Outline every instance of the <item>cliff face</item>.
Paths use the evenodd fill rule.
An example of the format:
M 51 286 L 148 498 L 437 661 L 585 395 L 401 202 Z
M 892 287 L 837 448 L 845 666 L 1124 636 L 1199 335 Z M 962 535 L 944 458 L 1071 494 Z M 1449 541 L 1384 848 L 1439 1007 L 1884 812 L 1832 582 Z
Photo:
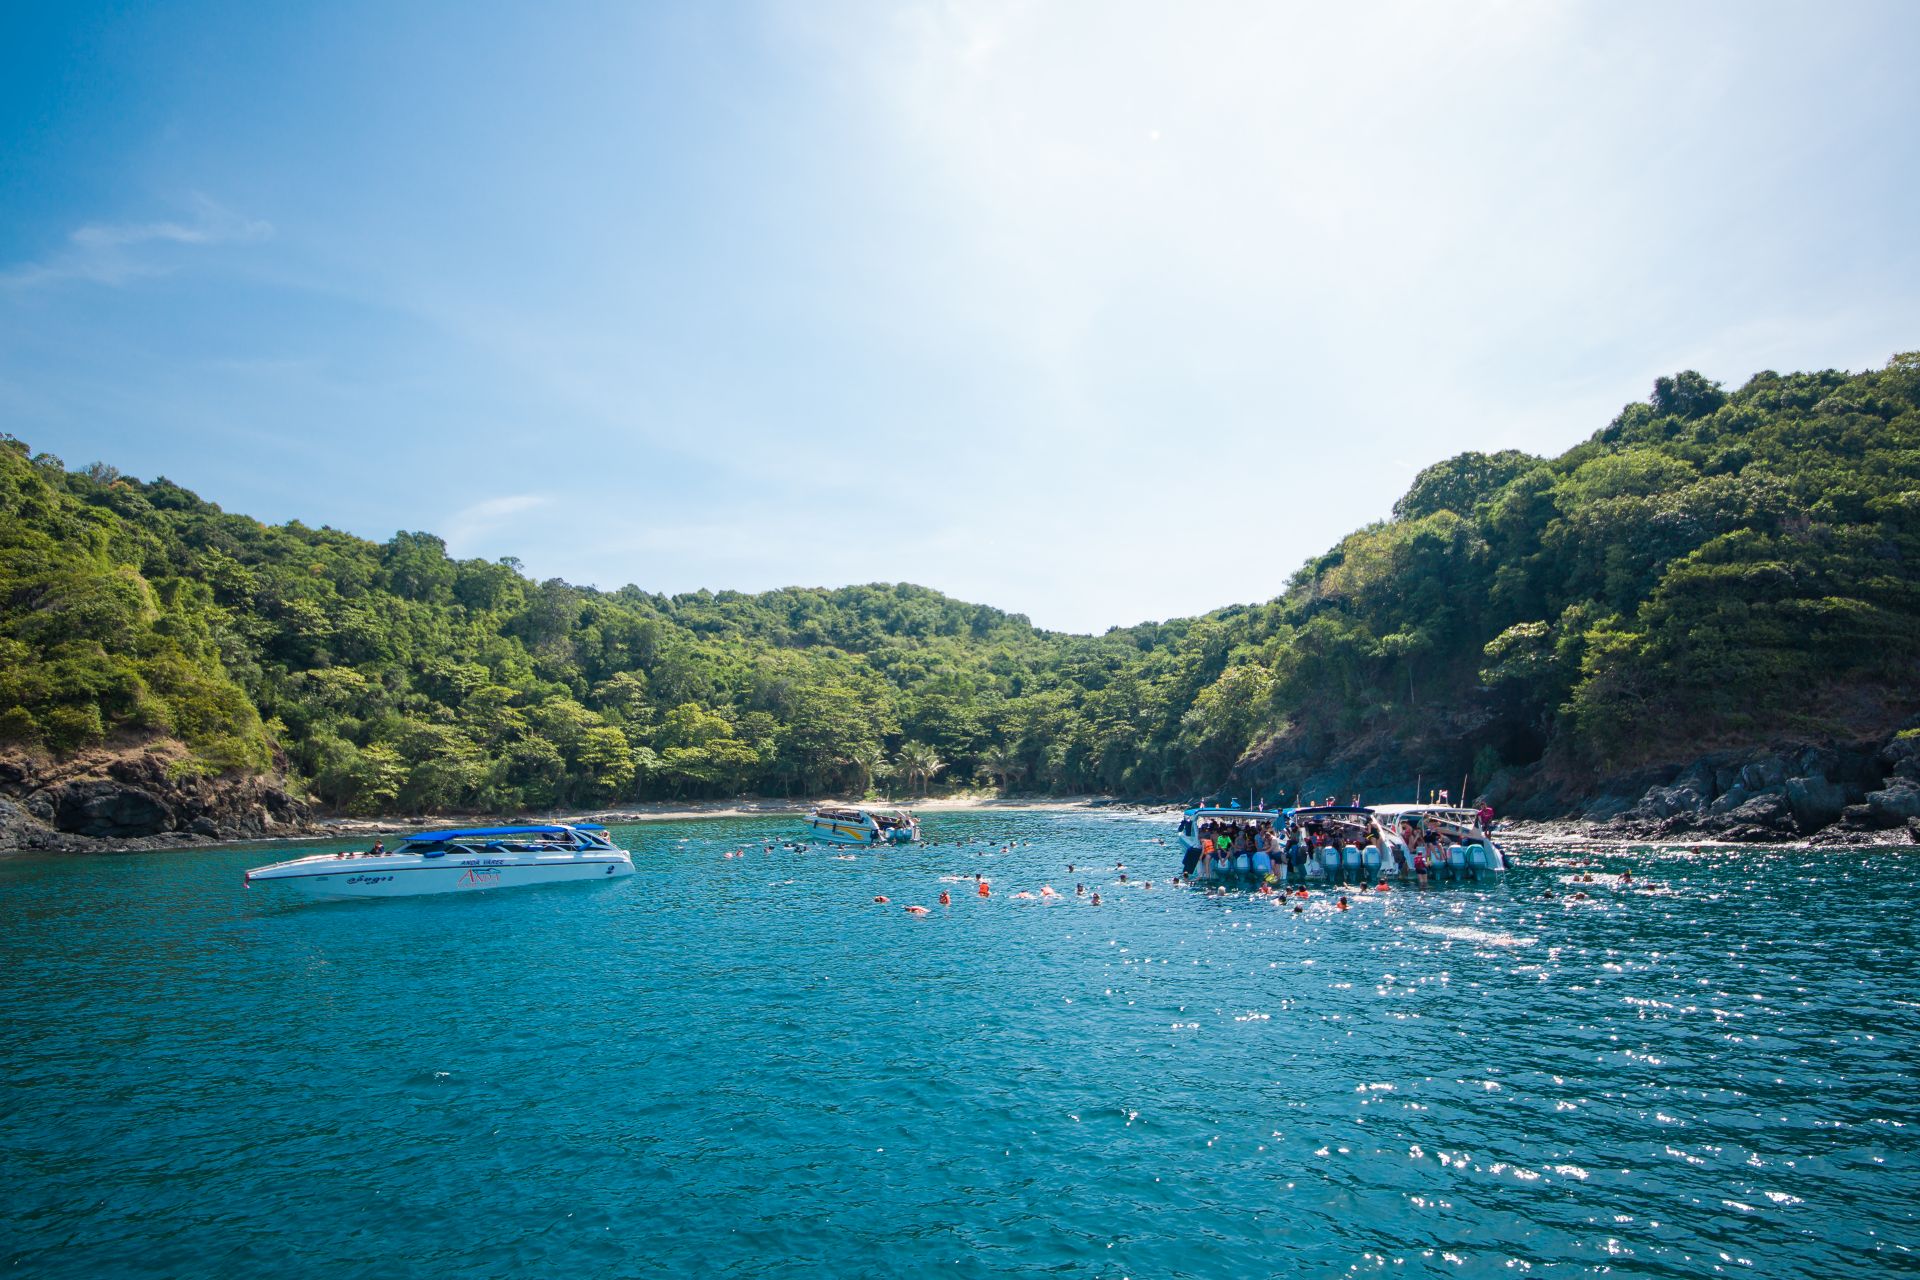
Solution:
M 208 775 L 192 766 L 191 754 L 177 742 L 159 741 L 132 747 L 90 749 L 63 760 L 23 752 L 0 754 L 0 848 L 78 850 L 106 847 L 154 847 L 193 841 L 232 840 L 298 834 L 312 821 L 311 808 L 288 793 L 279 778 L 269 775 Z

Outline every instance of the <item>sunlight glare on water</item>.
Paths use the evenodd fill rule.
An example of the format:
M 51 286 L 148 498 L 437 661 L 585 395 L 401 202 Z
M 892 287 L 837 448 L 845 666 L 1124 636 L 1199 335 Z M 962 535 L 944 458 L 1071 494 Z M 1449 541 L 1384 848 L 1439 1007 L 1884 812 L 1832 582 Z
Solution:
M 362 903 L 307 903 L 239 885 L 241 870 L 285 855 L 254 850 L 0 859 L 1 1258 L 22 1274 L 69 1276 L 247 1273 L 619 1276 L 635 1274 L 889 1276 L 927 1267 L 958 1276 L 1479 1275 L 1820 1275 L 1915 1266 L 1920 1005 L 1909 884 L 1892 852 L 1751 849 L 1594 855 L 1607 873 L 1631 864 L 1644 887 L 1582 880 L 1584 856 L 1525 852 L 1505 884 L 1355 895 L 1353 910 L 1167 887 L 1178 860 L 1163 822 L 1120 816 L 1004 811 L 928 815 L 929 846 L 877 854 L 777 848 L 800 829 L 792 820 L 719 820 L 617 828 L 643 874 L 616 884 Z

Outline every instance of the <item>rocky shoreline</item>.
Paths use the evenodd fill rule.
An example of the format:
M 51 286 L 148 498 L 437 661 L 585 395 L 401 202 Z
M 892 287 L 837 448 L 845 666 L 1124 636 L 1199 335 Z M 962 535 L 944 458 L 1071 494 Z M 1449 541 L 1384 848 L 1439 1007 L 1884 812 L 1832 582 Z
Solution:
M 1513 817 L 1556 827 L 1579 826 L 1589 838 L 1672 842 L 1795 843 L 1832 846 L 1920 843 L 1920 724 L 1911 723 L 1884 737 L 1843 744 L 1807 744 L 1706 754 L 1680 766 L 1653 767 L 1578 786 L 1519 775 L 1497 779 L 1488 789 L 1488 800 Z
M 1644 769 L 1576 787 L 1527 772 L 1496 777 L 1486 796 L 1503 814 L 1502 835 L 1539 846 L 1724 843 L 1826 846 L 1920 845 L 1920 726 L 1910 726 L 1883 739 L 1859 743 L 1709 754 L 1684 765 Z M 162 742 L 117 751 L 99 750 L 57 762 L 15 755 L 0 756 L 0 851 L 123 852 L 286 840 L 373 838 L 420 826 L 571 820 L 618 823 L 805 813 L 813 801 L 768 799 L 648 803 L 590 812 L 515 816 L 459 814 L 352 817 L 321 814 L 273 777 L 204 775 L 176 744 Z M 1118 810 L 1146 814 L 1178 810 L 1179 804 L 1100 797 L 1029 798 L 965 794 L 905 802 L 921 812 L 962 809 Z

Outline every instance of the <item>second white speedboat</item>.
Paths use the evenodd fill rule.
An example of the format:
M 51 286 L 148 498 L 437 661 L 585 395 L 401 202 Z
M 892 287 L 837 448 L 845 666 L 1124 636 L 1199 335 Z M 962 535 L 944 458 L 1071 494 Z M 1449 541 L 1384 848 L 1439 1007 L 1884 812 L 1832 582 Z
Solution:
M 280 884 L 313 898 L 391 897 L 475 891 L 566 882 L 603 881 L 634 875 L 631 852 L 615 846 L 606 828 L 586 823 L 424 831 L 407 837 L 390 853 L 317 854 L 252 869 L 245 874 L 246 886 Z

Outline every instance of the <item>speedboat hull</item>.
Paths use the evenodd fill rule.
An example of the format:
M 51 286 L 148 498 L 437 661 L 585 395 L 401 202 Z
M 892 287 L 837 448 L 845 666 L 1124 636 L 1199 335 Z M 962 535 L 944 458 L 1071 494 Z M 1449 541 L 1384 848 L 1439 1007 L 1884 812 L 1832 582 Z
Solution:
M 805 819 L 812 840 L 838 845 L 878 847 L 919 842 L 918 824 L 904 810 L 871 810 L 851 805 L 817 809 Z
M 849 824 L 821 818 L 809 818 L 807 822 L 812 839 L 836 845 L 868 845 L 873 843 L 870 830 Z
M 545 824 L 419 832 L 406 838 L 398 850 L 309 856 L 248 870 L 245 884 L 279 884 L 306 896 L 321 898 L 374 898 L 466 893 L 568 882 L 605 882 L 634 874 L 631 853 L 614 845 L 605 828 L 591 824 Z
M 276 884 L 313 898 L 396 897 L 470 892 L 581 881 L 600 882 L 634 875 L 631 857 L 623 851 L 604 851 L 591 858 L 543 858 L 536 861 L 514 862 L 491 859 L 465 860 L 400 857 L 336 859 L 329 856 L 298 860 L 248 872 L 247 885 Z

